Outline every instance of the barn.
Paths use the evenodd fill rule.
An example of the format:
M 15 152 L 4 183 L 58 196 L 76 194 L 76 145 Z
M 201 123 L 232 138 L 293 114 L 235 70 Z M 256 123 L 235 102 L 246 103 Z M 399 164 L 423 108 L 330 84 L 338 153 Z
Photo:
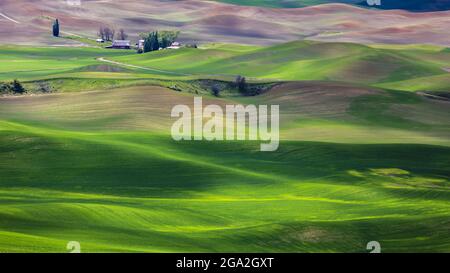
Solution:
M 128 40 L 114 40 L 112 44 L 111 48 L 120 49 L 130 49 L 131 47 L 131 42 Z

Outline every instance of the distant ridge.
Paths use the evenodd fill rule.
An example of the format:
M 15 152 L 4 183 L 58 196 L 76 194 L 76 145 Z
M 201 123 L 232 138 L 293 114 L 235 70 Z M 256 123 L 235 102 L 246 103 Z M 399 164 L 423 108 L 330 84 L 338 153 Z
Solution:
M 8 17 L 0 16 L 0 40 L 0 44 L 32 44 L 47 45 L 80 44 L 76 39 L 53 39 L 49 34 L 52 18 L 59 18 L 63 26 L 63 31 L 92 39 L 97 38 L 98 26 L 109 25 L 119 28 L 124 27 L 131 40 L 137 40 L 140 32 L 155 29 L 177 29 L 181 31 L 180 42 L 203 44 L 201 43 L 222 42 L 255 45 L 270 45 L 301 39 L 336 42 L 407 44 L 429 44 L 450 46 L 450 36 L 446 30 L 450 29 L 450 11 L 415 13 L 403 10 L 383 10 L 363 7 L 355 4 L 331 3 L 295 9 L 268 8 L 249 6 L 239 6 L 202 0 L 169 1 L 165 0 L 85 1 L 78 7 L 66 6 L 65 1 L 43 0 L 0 0 L 0 12 Z M 243 0 L 238 3 L 268 3 L 276 0 Z M 310 4 L 325 1 L 308 0 Z M 181 20 L 179 14 L 185 14 Z M 293 3 L 300 0 L 292 0 Z M 307 0 L 302 0 L 304 4 Z M 365 0 L 355 0 L 360 2 Z
M 351 4 L 361 6 L 388 10 L 391 9 L 399 9 L 417 12 L 428 12 L 435 11 L 450 10 L 450 0 L 380 0 L 382 5 L 374 6 L 370 6 L 367 2 L 367 0 L 215 0 L 217 1 L 231 4 L 247 6 L 257 6 L 279 8 L 299 8 L 330 3 L 336 3 Z
M 406 1 L 390 0 L 381 0 L 381 5 L 375 7 L 381 9 L 401 9 L 416 12 L 426 12 L 437 11 L 450 10 L 450 0 L 430 0 L 426 1 L 422 0 L 410 0 Z M 363 1 L 358 4 L 364 6 L 368 6 L 367 1 Z M 337 2 L 344 2 L 342 1 L 334 1 Z

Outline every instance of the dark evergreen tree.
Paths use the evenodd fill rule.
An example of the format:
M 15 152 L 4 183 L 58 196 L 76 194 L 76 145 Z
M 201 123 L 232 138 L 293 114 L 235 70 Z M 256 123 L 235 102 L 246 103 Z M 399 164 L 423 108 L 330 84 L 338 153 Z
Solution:
M 149 37 L 147 37 L 144 39 L 143 52 L 144 53 L 146 53 L 151 51 L 151 49 Z
M 144 43 L 143 52 L 146 53 L 152 51 L 152 33 L 150 34 L 144 39 Z
M 12 84 L 12 88 L 13 92 L 17 94 L 21 94 L 25 93 L 25 90 L 21 83 L 18 80 L 14 80 Z
M 211 87 L 211 91 L 214 96 L 218 97 L 220 93 L 221 89 L 220 91 L 220 86 L 219 86 L 216 84 L 215 84 Z
M 234 88 L 238 88 L 241 81 L 242 76 L 238 75 L 238 77 L 237 75 L 234 83 Z
M 240 77 L 239 83 L 238 84 L 238 88 L 240 92 L 245 94 L 247 91 L 247 87 L 246 78 L 244 77 Z
M 159 50 L 160 46 L 158 36 L 158 32 L 154 32 L 156 33 L 153 33 L 152 44 L 152 50 L 155 51 Z
M 59 21 L 57 18 L 53 24 L 53 36 L 58 37 L 59 37 L 60 29 Z

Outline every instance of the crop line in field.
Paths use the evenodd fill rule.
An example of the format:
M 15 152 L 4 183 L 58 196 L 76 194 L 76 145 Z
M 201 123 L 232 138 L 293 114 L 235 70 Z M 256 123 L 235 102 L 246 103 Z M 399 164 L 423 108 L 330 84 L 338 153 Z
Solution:
M 0 16 L 1 16 L 10 21 L 17 24 L 21 24 L 20 22 L 13 19 L 9 17 L 3 13 L 0 12 Z

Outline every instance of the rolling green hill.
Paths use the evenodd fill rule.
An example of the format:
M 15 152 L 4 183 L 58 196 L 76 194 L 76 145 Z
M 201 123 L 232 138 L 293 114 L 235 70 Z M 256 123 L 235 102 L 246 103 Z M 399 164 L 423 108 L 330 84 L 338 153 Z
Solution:
M 0 47 L 0 81 L 18 78 L 30 89 L 41 82 L 51 84 L 54 93 L 0 97 L 0 252 L 66 252 L 67 241 L 80 241 L 82 252 L 367 252 L 366 245 L 369 241 L 380 241 L 383 252 L 449 252 L 448 228 L 450 221 L 450 174 L 449 101 L 427 98 L 415 92 L 433 86 L 437 89 L 448 90 L 446 68 L 449 50 L 425 46 L 366 46 L 338 43 L 294 42 L 272 47 L 253 47 L 218 44 L 195 50 L 163 51 L 141 55 L 132 52 L 82 48 L 46 48 Z M 202 95 L 205 104 L 279 104 L 281 117 L 281 149 L 272 153 L 259 152 L 259 142 L 245 141 L 213 142 L 174 142 L 170 135 L 172 106 L 179 104 L 191 105 L 196 94 Z M 254 77 L 251 81 L 260 82 L 275 78 L 281 79 L 272 89 L 258 96 L 247 97 L 226 93 L 214 98 L 198 79 L 232 80 L 236 74 Z M 102 62 L 98 58 L 120 61 L 133 67 Z M 409 87 L 408 82 L 423 83 L 420 87 Z M 374 87 L 385 85 L 396 91 Z
M 29 79 L 42 79 L 42 78 L 60 75 L 69 72 L 77 71 L 81 68 L 99 64 L 96 58 L 103 57 L 110 57 L 133 54 L 135 52 L 119 50 L 106 50 L 98 48 L 66 48 L 44 47 L 7 46 L 0 46 L 0 81 L 10 80 L 16 78 L 24 80 Z
M 336 81 L 409 91 L 445 91 L 449 89 L 450 73 L 444 69 L 450 67 L 450 51 L 444 48 L 432 46 L 395 46 L 375 45 L 369 46 L 347 43 L 328 43 L 308 41 L 298 41 L 267 47 L 224 44 L 210 44 L 198 49 L 167 50 L 140 55 L 130 51 L 115 51 L 91 48 L 81 49 L 11 47 L 1 47 L 0 54 L 0 81 L 9 81 L 16 78 L 23 81 L 33 81 L 45 79 L 57 79 L 78 78 L 91 79 L 88 84 L 78 83 L 91 90 L 98 84 L 102 88 L 102 79 L 108 80 L 114 86 L 130 83 L 132 80 L 218 78 L 232 80 L 239 74 L 250 78 L 269 81 L 286 81 L 311 80 Z M 120 66 L 99 61 L 98 58 L 119 62 L 136 67 Z M 61 89 L 69 89 L 70 85 L 52 82 Z
M 308 41 L 301 41 L 266 47 L 243 47 L 220 44 L 208 46 L 202 49 L 183 49 L 175 51 L 168 50 L 141 55 L 133 55 L 114 58 L 114 60 L 140 66 L 167 70 L 180 73 L 188 73 L 200 75 L 214 74 L 219 75 L 241 75 L 265 79 L 292 80 L 329 80 L 372 85 L 377 84 L 384 84 L 426 77 L 440 76 L 439 81 L 445 81 L 450 78 L 450 73 L 442 69 L 450 64 L 450 54 L 447 50 L 437 47 L 414 46 L 406 47 L 393 47 L 369 46 L 346 43 L 327 43 Z M 437 82 L 428 82 L 433 85 Z
M 281 105 L 285 133 L 291 132 L 294 123 L 298 132 L 283 140 L 279 151 L 272 153 L 260 153 L 258 143 L 246 142 L 211 143 L 203 142 L 174 143 L 166 132 L 170 128 L 169 111 L 173 103 L 190 103 L 192 96 L 153 87 L 141 87 L 110 91 L 76 93 L 1 99 L 0 121 L 0 171 L 2 178 L 0 193 L 0 247 L 1 251 L 48 252 L 64 252 L 67 240 L 81 241 L 82 251 L 157 252 L 239 251 L 270 252 L 365 252 L 365 243 L 375 239 L 381 242 L 384 252 L 449 251 L 446 228 L 449 223 L 449 142 L 442 130 L 440 145 L 430 145 L 449 120 L 441 121 L 444 125 L 434 124 L 444 112 L 429 112 L 427 120 L 410 121 L 417 129 L 406 128 L 394 110 L 403 104 L 418 109 L 436 108 L 432 102 L 424 102 L 413 94 L 407 95 L 357 96 L 347 102 L 353 106 L 343 113 L 361 121 L 347 122 L 339 115 L 331 118 L 305 117 L 293 120 L 288 117 L 298 111 L 306 113 L 305 104 L 298 107 L 285 103 Z M 257 99 L 267 102 L 280 102 L 276 92 Z M 333 142 L 316 142 L 328 134 L 336 135 Z M 385 123 L 378 113 L 382 113 L 399 123 Z M 221 99 L 210 99 L 209 103 L 232 103 Z M 297 89 L 293 86 L 285 86 L 284 94 Z M 367 99 L 371 100 L 371 108 L 367 108 Z M 390 100 L 382 96 L 393 96 Z

